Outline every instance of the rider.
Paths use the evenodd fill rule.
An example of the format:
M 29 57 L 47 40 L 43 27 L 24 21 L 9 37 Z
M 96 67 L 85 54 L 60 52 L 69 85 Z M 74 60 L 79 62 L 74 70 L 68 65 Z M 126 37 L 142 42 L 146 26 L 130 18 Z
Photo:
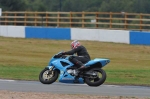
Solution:
M 84 63 L 88 62 L 90 59 L 90 55 L 88 53 L 86 48 L 82 45 L 80 43 L 78 40 L 74 40 L 71 44 L 71 50 L 70 51 L 62 52 L 61 55 L 70 55 L 77 54 L 77 56 L 71 56 L 69 57 L 69 61 L 70 61 L 76 65 L 78 69 L 77 68 L 78 73 L 75 78 L 75 82 L 78 82 L 78 75 L 81 70 L 85 68 L 85 67 Z

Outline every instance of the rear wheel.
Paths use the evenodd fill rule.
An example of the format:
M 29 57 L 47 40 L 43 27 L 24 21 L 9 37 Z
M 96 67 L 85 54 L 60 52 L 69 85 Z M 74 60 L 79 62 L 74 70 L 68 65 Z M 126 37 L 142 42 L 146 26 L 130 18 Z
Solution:
M 46 68 L 42 70 L 39 75 L 39 79 L 41 83 L 46 84 L 50 84 L 56 81 L 58 77 L 59 73 L 57 70 L 51 71 L 50 72 L 48 68 Z
M 90 72 L 91 75 L 90 76 L 85 78 L 85 83 L 90 86 L 99 86 L 105 82 L 106 78 L 106 73 L 103 69 L 99 68 L 97 69 L 93 69 L 87 72 Z

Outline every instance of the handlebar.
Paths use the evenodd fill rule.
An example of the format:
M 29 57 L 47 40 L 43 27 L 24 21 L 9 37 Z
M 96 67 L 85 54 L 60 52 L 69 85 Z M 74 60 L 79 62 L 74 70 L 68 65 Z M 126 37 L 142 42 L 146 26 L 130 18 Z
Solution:
M 59 54 L 55 55 L 54 54 L 54 58 L 64 58 L 64 59 L 68 56 L 62 55 L 57 55 Z

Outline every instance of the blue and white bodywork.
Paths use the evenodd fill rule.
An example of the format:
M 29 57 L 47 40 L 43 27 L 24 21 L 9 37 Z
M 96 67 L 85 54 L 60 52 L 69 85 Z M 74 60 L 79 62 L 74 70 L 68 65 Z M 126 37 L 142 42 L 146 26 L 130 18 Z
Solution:
M 45 68 L 48 70 L 53 71 L 51 70 L 59 72 L 59 75 L 57 79 L 59 82 L 66 83 L 73 83 L 75 76 L 74 77 L 73 73 L 75 69 L 71 68 L 75 66 L 72 62 L 69 61 L 69 57 L 71 56 L 59 57 L 59 58 L 55 56 L 58 54 L 55 55 L 51 58 L 47 67 Z M 86 69 L 87 67 L 87 71 L 89 71 L 93 69 L 101 68 L 107 65 L 110 61 L 109 59 L 101 58 L 95 58 L 95 59 L 88 61 L 90 62 L 85 63 Z M 85 83 L 85 80 L 86 76 L 84 76 L 89 74 L 88 73 L 84 75 L 83 75 L 80 77 L 79 78 L 79 83 L 81 84 Z M 42 77 L 42 73 L 40 76 L 41 78 L 39 79 L 42 79 L 43 75 Z M 39 80 L 43 83 L 45 81 L 41 80 L 43 81 Z M 104 72 L 103 70 L 102 72 Z

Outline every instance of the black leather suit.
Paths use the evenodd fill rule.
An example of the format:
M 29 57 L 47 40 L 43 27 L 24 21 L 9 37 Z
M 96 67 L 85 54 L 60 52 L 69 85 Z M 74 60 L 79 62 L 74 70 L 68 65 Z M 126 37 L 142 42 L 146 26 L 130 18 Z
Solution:
M 69 51 L 64 52 L 65 55 L 72 55 L 76 53 L 78 55 L 76 56 L 71 56 L 69 57 L 69 61 L 70 61 L 75 64 L 78 68 L 85 65 L 83 64 L 89 61 L 90 61 L 90 56 L 87 51 L 85 47 L 82 45 L 79 46 Z

